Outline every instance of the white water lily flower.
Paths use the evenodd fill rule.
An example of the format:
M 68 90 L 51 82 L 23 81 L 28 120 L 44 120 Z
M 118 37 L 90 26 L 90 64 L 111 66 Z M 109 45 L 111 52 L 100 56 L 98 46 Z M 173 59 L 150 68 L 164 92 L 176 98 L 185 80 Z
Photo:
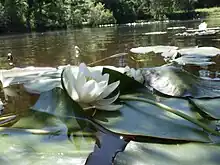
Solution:
M 127 66 L 125 68 L 125 74 L 128 76 L 133 78 L 137 81 L 143 84 L 144 82 L 144 78 L 142 74 L 140 69 L 135 70 L 134 68 L 129 68 L 131 67 Z
M 78 102 L 82 105 L 93 106 L 97 109 L 105 110 L 109 111 L 113 111 L 117 110 L 123 106 L 119 105 L 111 104 L 119 97 L 119 93 L 113 97 L 109 98 L 107 98 L 118 86 L 120 82 L 119 81 L 109 84 L 108 85 L 109 78 L 109 74 L 106 74 L 102 75 L 102 70 L 95 70 L 88 68 L 87 67 L 83 62 L 79 67 L 79 68 L 76 74 L 76 68 L 69 66 L 66 67 L 63 73 L 63 78 L 64 86 L 66 89 L 69 95 L 74 101 Z

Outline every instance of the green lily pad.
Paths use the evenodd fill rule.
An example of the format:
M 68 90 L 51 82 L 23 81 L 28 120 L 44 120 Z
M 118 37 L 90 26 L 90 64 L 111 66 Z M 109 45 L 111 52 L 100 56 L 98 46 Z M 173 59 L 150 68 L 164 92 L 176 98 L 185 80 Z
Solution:
M 204 98 L 212 98 L 219 97 L 220 95 L 220 81 L 215 80 L 215 81 L 208 80 L 200 78 L 178 67 L 176 67 L 169 65 L 164 65 L 164 66 L 153 68 L 151 68 L 143 70 L 143 74 L 145 79 L 145 84 L 166 95 L 180 97 L 185 97 Z
M 94 118 L 96 122 L 97 122 L 107 129 L 113 132 L 126 135 L 151 137 L 167 139 L 189 141 L 199 141 L 206 142 L 210 141 L 208 135 L 195 125 L 188 121 L 175 115 L 165 111 L 161 111 L 158 107 L 148 104 L 135 101 L 126 101 L 123 107 L 117 112 L 113 112 L 109 113 L 105 112 L 98 112 Z
M 206 144 L 197 143 L 177 144 L 167 145 L 169 144 L 161 144 L 130 142 L 127 146 L 124 152 L 122 152 L 117 155 L 115 159 L 115 164 L 118 165 L 132 165 L 136 164 L 141 165 L 194 165 L 218 165 L 220 161 L 219 152 L 220 154 L 220 145 Z
M 98 112 L 95 117 L 95 121 L 99 123 L 103 127 L 113 132 L 121 134 L 132 135 L 137 135 L 151 137 L 171 139 L 182 140 L 195 141 L 199 141 L 208 142 L 209 140 L 208 135 L 199 128 L 193 124 L 181 118 L 170 113 L 167 113 L 158 109 L 158 108 L 152 105 L 139 103 L 140 102 L 128 102 L 129 105 L 124 105 L 123 108 L 116 112 Z M 80 117 L 80 115 L 72 110 L 71 109 L 72 99 L 68 104 L 67 99 L 63 93 L 62 89 L 58 88 L 48 92 L 41 94 L 40 98 L 33 108 L 33 109 L 51 114 L 60 117 Z M 77 111 L 83 111 L 79 106 Z M 146 98 L 148 93 L 143 93 Z M 150 94 L 149 98 L 154 95 Z M 132 120 L 137 119 L 139 120 Z
M 66 93 L 63 89 L 59 88 L 55 88 L 51 90 L 46 92 L 41 93 L 41 94 L 38 100 L 35 105 L 30 108 L 36 111 L 48 113 L 60 118 L 66 124 L 72 126 L 76 126 L 80 125 L 82 128 L 86 126 L 88 123 L 86 118 L 86 114 L 85 114 L 83 109 L 79 106 L 79 104 L 73 101 Z
M 192 65 L 205 66 L 206 66 L 215 64 L 216 63 L 210 60 L 212 59 L 205 57 L 199 57 L 201 56 L 195 57 L 187 55 L 185 56 L 183 56 L 173 60 L 172 61 L 176 62 L 181 65 L 190 65 L 188 64 Z
M 135 92 L 138 90 L 136 89 L 142 89 L 142 91 L 145 90 L 147 92 L 149 92 L 147 88 L 142 84 L 130 77 L 125 75 L 126 74 L 121 73 L 117 71 L 106 68 L 103 68 L 103 74 L 106 73 L 108 73 L 110 75 L 109 82 L 110 83 L 114 82 L 119 80 L 120 81 L 119 88 L 118 86 L 120 93 L 121 94 L 125 94 Z
M 193 48 L 184 48 L 177 51 L 182 55 L 188 55 L 196 57 L 196 56 L 200 56 L 213 57 L 220 54 L 220 49 L 213 47 L 197 47 Z
M 34 110 L 42 112 L 46 112 L 46 113 L 61 117 L 76 117 L 82 115 L 83 111 L 79 105 L 75 102 L 65 93 L 63 89 L 59 88 L 55 88 L 51 90 L 46 92 L 43 92 L 36 103 L 32 108 Z
M 152 52 L 157 53 L 161 53 L 166 52 L 171 50 L 175 50 L 179 48 L 174 46 L 169 46 L 157 45 L 159 46 L 155 46 L 139 47 L 130 49 L 131 52 L 133 53 L 142 54 L 146 54 Z
M 212 99 L 190 99 L 191 102 L 203 112 L 207 115 L 211 117 L 212 118 L 216 119 L 220 119 L 220 98 L 216 98 Z
M 68 129 L 66 125 L 60 120 L 54 116 L 41 112 L 31 111 L 23 117 L 12 127 L 4 128 L 0 127 L 0 142 L 1 148 L 0 155 L 0 161 L 1 163 L 21 165 L 26 164 L 53 164 L 57 165 L 62 164 L 85 164 L 87 158 L 93 150 L 95 143 L 94 135 L 93 134 L 79 129 L 77 132 L 72 132 L 71 136 L 68 135 Z

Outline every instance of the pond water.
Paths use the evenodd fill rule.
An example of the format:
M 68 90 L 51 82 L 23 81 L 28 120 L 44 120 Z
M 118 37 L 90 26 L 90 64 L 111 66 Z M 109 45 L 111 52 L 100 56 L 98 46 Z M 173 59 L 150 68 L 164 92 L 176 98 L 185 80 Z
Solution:
M 166 31 L 168 27 L 177 26 L 184 26 L 187 28 L 197 28 L 201 21 L 196 19 L 195 21 L 175 22 L 171 22 L 153 23 L 148 25 L 124 26 L 96 28 L 86 28 L 67 31 L 60 31 L 41 33 L 36 33 L 16 35 L 8 35 L 0 37 L 0 60 L 1 68 L 9 68 L 6 57 L 6 56 L 10 51 L 14 57 L 15 65 L 13 66 L 21 67 L 33 65 L 34 66 L 56 66 L 68 64 L 74 65 L 83 62 L 88 64 L 115 54 L 126 52 L 127 54 L 131 48 L 140 46 L 161 45 L 174 45 L 178 47 L 201 46 L 209 46 L 220 47 L 220 36 L 202 37 L 193 37 L 181 38 L 173 35 L 179 31 L 170 31 L 166 34 L 156 35 L 144 35 L 145 32 Z M 135 67 L 146 67 L 159 66 L 165 63 L 160 56 L 146 56 L 144 61 L 140 62 L 135 61 L 130 58 L 131 54 L 127 55 L 129 56 L 107 60 L 95 64 L 98 65 L 106 65 L 123 66 L 127 65 Z M 207 20 L 208 27 L 215 27 L 220 26 L 220 20 Z M 77 45 L 80 49 L 80 54 L 78 58 L 75 57 L 75 51 L 74 47 Z
M 178 26 L 184 26 L 187 28 L 197 28 L 202 21 L 198 20 L 193 21 L 175 22 L 163 22 L 144 25 L 128 26 L 124 25 L 112 27 L 92 28 L 86 28 L 67 31 L 58 31 L 41 33 L 37 33 L 0 36 L 0 65 L 2 69 L 9 69 L 13 67 L 38 66 L 50 66 L 55 67 L 68 64 L 76 65 L 82 62 L 88 64 L 95 63 L 92 65 L 105 65 L 124 66 L 128 65 L 135 68 L 160 66 L 166 63 L 161 56 L 153 54 L 140 59 L 137 55 L 130 53 L 129 50 L 134 47 L 157 45 L 170 45 L 179 47 L 204 46 L 211 46 L 220 48 L 220 35 L 208 37 L 193 37 L 183 38 L 174 36 L 176 31 L 169 31 L 165 34 L 155 35 L 144 35 L 146 32 L 167 31 L 167 27 Z M 21 132 L 14 130 L 4 130 L 1 137 L 1 146 L 4 145 L 5 151 L 1 151 L 0 163 L 17 164 L 33 164 L 34 161 L 37 164 L 48 164 L 49 161 L 52 164 L 83 164 L 85 159 L 93 150 L 95 141 L 94 137 L 85 135 L 81 131 L 81 135 L 71 135 L 73 147 L 68 137 L 64 136 L 67 130 L 63 129 L 64 134 L 60 133 L 59 136 L 51 135 L 44 137 L 39 136 L 33 137 L 25 131 Z M 48 128 L 55 123 L 55 127 L 51 127 L 54 129 L 62 127 L 65 128 L 60 122 L 60 124 L 54 119 L 50 119 L 47 117 L 40 119 L 37 114 L 27 114 L 28 107 L 34 104 L 39 96 L 35 95 L 30 95 L 23 91 L 20 86 L 16 86 L 15 89 L 17 93 L 16 97 L 9 97 L 8 103 L 3 114 L 10 114 L 15 115 L 11 122 L 4 126 L 10 126 L 16 123 L 13 127 L 20 128 L 36 129 L 37 128 Z M 197 66 L 185 66 L 185 69 L 196 74 L 200 73 L 201 76 L 215 78 L 220 76 L 220 61 L 217 64 L 202 68 Z M 220 20 L 207 20 L 208 26 L 213 27 L 220 26 Z M 7 55 L 10 51 L 14 58 L 14 66 L 9 66 L 7 59 Z M 105 59 L 111 56 L 120 53 L 129 53 L 123 56 L 114 58 Z M 80 47 L 80 54 L 76 58 L 75 46 Z M 114 147 L 110 148 L 110 162 Z M 98 164 L 92 159 L 87 161 L 93 164 Z M 119 146 L 123 148 L 125 144 L 120 142 Z M 32 126 L 34 121 L 40 125 Z M 28 140 L 21 144 L 21 139 Z M 98 131 L 91 130 L 93 135 Z M 78 153 L 73 150 L 79 151 L 80 149 L 84 151 Z M 19 162 L 25 158 L 27 158 L 23 163 Z M 3 90 L 0 97 L 4 97 Z M 83 141 L 81 137 L 89 139 Z M 58 146 L 52 146 L 58 142 Z M 17 122 L 21 117 L 22 121 Z M 107 59 L 100 62 L 96 61 Z M 117 151 L 117 153 L 119 148 L 115 147 Z M 74 159 L 70 158 L 74 155 Z M 108 164 L 112 164 L 109 162 L 105 163 Z

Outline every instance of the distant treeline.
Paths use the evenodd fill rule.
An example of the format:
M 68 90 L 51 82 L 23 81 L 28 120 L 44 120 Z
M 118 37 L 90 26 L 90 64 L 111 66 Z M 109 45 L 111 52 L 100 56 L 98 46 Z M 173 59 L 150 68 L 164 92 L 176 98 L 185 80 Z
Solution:
M 0 0 L 0 32 L 16 32 L 39 31 L 59 29 L 65 29 L 75 27 L 80 27 L 84 25 L 91 26 L 95 26 L 101 24 L 123 23 L 132 22 L 139 20 L 154 20 L 169 19 L 169 15 L 178 11 L 187 12 L 192 12 L 196 8 L 204 8 L 216 6 L 220 6 L 220 0 Z

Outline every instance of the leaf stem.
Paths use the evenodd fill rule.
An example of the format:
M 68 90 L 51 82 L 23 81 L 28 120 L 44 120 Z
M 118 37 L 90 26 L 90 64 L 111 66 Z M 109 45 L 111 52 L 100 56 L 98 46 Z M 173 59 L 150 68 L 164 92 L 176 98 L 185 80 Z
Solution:
M 149 99 L 137 97 L 132 96 L 128 95 L 123 95 L 119 97 L 122 100 L 124 100 L 139 101 L 151 104 L 161 108 L 161 110 L 167 111 L 172 113 L 185 119 L 199 126 L 205 130 L 206 131 L 214 135 L 220 136 L 220 132 L 218 132 L 212 129 L 203 123 L 185 114 L 180 111 L 182 110 L 177 110 L 170 107 L 161 103 L 157 102 L 154 101 Z

